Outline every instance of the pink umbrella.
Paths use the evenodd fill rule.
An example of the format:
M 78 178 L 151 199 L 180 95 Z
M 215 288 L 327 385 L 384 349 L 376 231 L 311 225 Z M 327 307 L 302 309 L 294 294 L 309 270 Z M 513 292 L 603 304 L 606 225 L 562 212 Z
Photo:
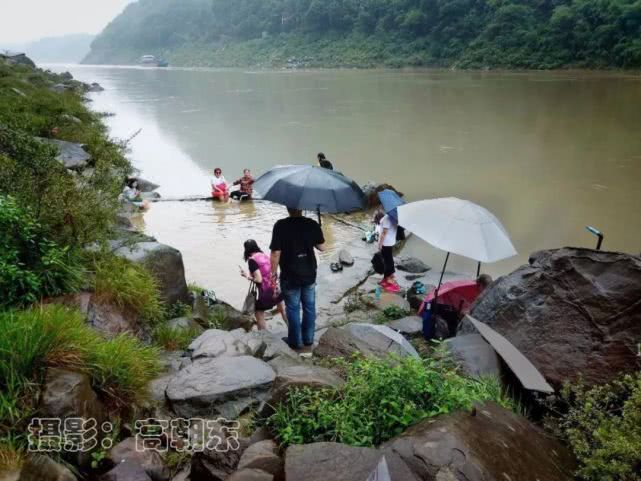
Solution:
M 438 288 L 438 296 L 437 300 L 438 304 L 450 305 L 456 309 L 465 312 L 469 309 L 471 305 L 476 299 L 480 293 L 479 287 L 475 281 L 471 280 L 460 280 L 444 283 Z M 423 312 L 424 306 L 433 301 L 436 289 L 426 296 L 419 310 L 419 315 Z

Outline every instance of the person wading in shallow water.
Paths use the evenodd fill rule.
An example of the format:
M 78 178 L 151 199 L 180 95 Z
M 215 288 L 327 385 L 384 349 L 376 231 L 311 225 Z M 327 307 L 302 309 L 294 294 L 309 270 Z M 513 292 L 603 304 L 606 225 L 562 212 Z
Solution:
M 323 154 L 322 152 L 317 154 L 317 158 L 319 166 L 326 169 L 330 170 L 334 170 L 333 165 L 326 157 L 324 153 Z
M 258 296 L 255 306 L 255 314 L 257 326 L 259 330 L 266 330 L 267 326 L 265 322 L 265 312 L 276 307 L 287 325 L 287 319 L 281 295 L 272 287 L 271 278 L 271 264 L 270 257 L 262 252 L 255 240 L 250 239 L 244 242 L 244 259 L 248 264 L 249 274 L 241 269 L 240 275 L 257 284 L 258 290 Z
M 275 223 L 270 246 L 271 256 L 272 287 L 275 288 L 278 280 L 278 270 L 280 266 L 280 282 L 281 292 L 285 303 L 288 322 L 288 343 L 290 347 L 304 356 L 311 356 L 314 340 L 316 315 L 315 296 L 315 287 L 317 271 L 317 263 L 314 249 L 321 251 L 325 250 L 325 240 L 320 225 L 314 220 L 303 216 L 301 210 L 288 208 L 289 217 L 280 220 Z M 302 307 L 302 323 L 301 320 L 301 305 Z

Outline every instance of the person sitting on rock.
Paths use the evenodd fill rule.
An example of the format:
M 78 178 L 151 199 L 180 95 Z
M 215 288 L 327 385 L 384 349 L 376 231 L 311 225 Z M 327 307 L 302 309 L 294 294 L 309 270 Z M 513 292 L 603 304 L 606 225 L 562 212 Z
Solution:
M 137 181 L 134 179 L 128 179 L 123 190 L 122 195 L 123 200 L 137 207 L 141 210 L 144 210 L 148 208 L 148 204 L 146 200 L 143 199 L 140 191 L 138 188 Z
M 324 153 L 321 152 L 317 154 L 318 163 L 320 167 L 330 170 L 334 170 L 333 165 L 326 157 Z
M 272 276 L 271 267 L 271 261 L 270 257 L 262 252 L 255 240 L 249 239 L 244 242 L 244 260 L 248 263 L 249 275 L 242 268 L 240 273 L 242 277 L 254 282 L 258 288 L 258 297 L 255 304 L 255 311 L 256 323 L 259 330 L 266 330 L 267 326 L 265 320 L 265 311 L 270 310 L 276 307 L 286 324 L 288 323 L 285 311 L 283 299 L 279 292 L 273 288 L 271 281 Z
M 244 169 L 242 177 L 234 182 L 233 185 L 240 185 L 240 189 L 231 193 L 231 198 L 237 200 L 251 200 L 253 192 L 253 187 L 254 180 L 249 169 Z
M 222 174 L 222 170 L 217 167 L 214 171 L 214 177 L 211 178 L 212 196 L 213 198 L 226 202 L 229 197 L 227 182 Z

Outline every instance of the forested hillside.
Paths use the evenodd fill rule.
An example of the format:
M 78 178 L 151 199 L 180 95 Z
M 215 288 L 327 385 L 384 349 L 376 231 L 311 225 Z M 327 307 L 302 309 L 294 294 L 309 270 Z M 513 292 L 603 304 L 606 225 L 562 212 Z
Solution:
M 173 65 L 234 66 L 259 65 L 266 66 L 298 65 L 311 66 L 453 66 L 461 68 L 554 68 L 571 66 L 597 68 L 637 68 L 641 66 L 641 0 L 141 0 L 132 4 L 97 37 L 87 58 L 86 63 L 131 63 L 146 53 L 166 56 Z

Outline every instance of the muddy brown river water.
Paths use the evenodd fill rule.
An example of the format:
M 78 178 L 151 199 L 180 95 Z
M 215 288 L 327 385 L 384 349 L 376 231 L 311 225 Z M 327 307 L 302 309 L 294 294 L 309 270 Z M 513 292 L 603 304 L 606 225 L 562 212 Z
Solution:
M 641 78 L 638 74 L 585 72 L 321 71 L 266 71 L 159 69 L 76 66 L 54 66 L 55 70 L 70 70 L 79 80 L 100 82 L 107 90 L 91 95 L 93 108 L 117 114 L 106 119 L 113 135 L 124 139 L 143 128 L 131 143 L 131 159 L 146 177 L 160 184 L 163 197 L 207 194 L 210 171 L 219 165 L 229 181 L 235 179 L 246 166 L 258 174 L 275 164 L 312 163 L 318 150 L 325 152 L 338 169 L 361 183 L 371 179 L 389 182 L 404 192 L 409 200 L 455 195 L 479 203 L 498 215 L 510 233 L 520 256 L 486 267 L 492 275 L 504 274 L 525 261 L 531 251 L 565 245 L 594 246 L 595 240 L 584 228 L 591 224 L 605 232 L 605 248 L 638 253 L 641 249 Z M 175 203 L 158 203 L 139 221 L 147 232 L 183 251 L 188 279 L 216 290 L 219 296 L 239 305 L 245 293 L 245 281 L 238 276 L 243 240 L 251 237 L 267 248 L 273 222 L 284 214 L 284 208 L 264 203 L 219 205 L 209 202 Z M 331 221 L 324 226 L 332 248 L 326 259 L 356 234 L 353 230 Z M 444 254 L 413 238 L 405 249 L 434 265 L 441 265 Z M 475 272 L 474 262 L 456 257 L 451 265 L 453 270 Z

